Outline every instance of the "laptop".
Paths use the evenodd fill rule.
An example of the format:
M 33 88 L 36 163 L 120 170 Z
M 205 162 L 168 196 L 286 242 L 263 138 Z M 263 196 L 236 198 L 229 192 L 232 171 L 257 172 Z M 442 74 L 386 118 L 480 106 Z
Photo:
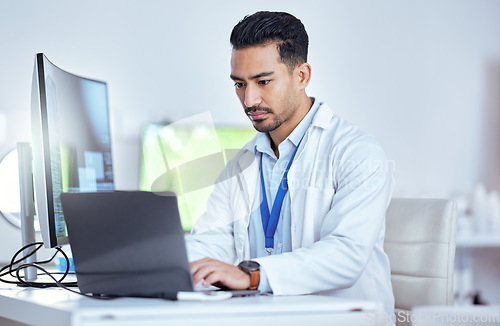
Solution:
M 160 195 L 151 192 L 133 191 L 118 191 L 114 192 L 72 193 L 61 193 L 61 199 L 80 292 L 109 296 L 156 297 L 171 299 L 203 300 L 222 299 L 234 296 L 243 296 L 259 294 L 259 290 L 227 291 L 210 291 L 196 292 L 193 287 L 185 243 L 185 234 L 182 228 L 175 193 L 164 193 Z

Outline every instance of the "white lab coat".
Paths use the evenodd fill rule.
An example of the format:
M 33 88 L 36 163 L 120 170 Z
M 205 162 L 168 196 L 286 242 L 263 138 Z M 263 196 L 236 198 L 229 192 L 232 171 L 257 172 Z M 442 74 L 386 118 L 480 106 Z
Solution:
M 392 167 L 380 145 L 371 137 L 358 128 L 335 115 L 326 104 L 322 103 L 306 133 L 288 174 L 291 208 L 291 228 L 292 252 L 255 259 L 266 273 L 270 285 L 275 295 L 287 295 L 319 293 L 342 297 L 372 300 L 382 302 L 386 313 L 392 314 L 394 310 L 394 299 L 391 286 L 389 262 L 383 248 L 385 229 L 385 213 L 391 197 L 393 184 Z M 188 255 L 191 261 L 205 257 L 209 257 L 233 264 L 249 258 L 248 224 L 251 211 L 256 208 L 255 196 L 260 196 L 259 162 L 260 154 L 254 154 L 255 139 L 248 143 L 228 165 L 216 184 L 207 204 L 207 211 L 197 221 L 187 242 Z

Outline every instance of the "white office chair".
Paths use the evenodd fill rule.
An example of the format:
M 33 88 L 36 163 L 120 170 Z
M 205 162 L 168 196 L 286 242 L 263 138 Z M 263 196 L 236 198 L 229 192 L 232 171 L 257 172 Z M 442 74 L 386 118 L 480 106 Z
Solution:
M 384 248 L 390 260 L 392 285 L 395 298 L 396 318 L 396 325 L 409 325 L 408 319 L 399 317 L 409 312 L 413 306 L 432 305 L 453 305 L 454 294 L 453 287 L 453 276 L 456 238 L 456 210 L 454 202 L 442 199 L 425 199 L 393 198 L 389 206 L 386 215 L 386 234 Z

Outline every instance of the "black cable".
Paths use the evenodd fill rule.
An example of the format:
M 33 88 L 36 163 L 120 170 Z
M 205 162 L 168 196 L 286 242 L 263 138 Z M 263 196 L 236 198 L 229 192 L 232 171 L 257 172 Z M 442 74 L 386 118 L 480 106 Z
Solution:
M 19 269 L 23 269 L 29 267 L 29 264 L 23 264 L 16 268 L 16 277 L 21 284 L 17 284 L 21 286 L 40 288 L 44 288 L 58 286 L 60 285 L 58 283 L 62 284 L 66 286 L 77 286 L 77 282 L 69 282 L 61 283 L 69 273 L 70 263 L 69 259 L 65 252 L 59 247 L 55 247 L 57 252 L 49 259 L 44 261 L 35 263 L 38 269 L 45 271 L 43 274 L 36 274 L 39 275 L 46 275 L 56 281 L 55 283 L 49 282 L 35 282 L 27 281 L 23 280 L 19 273 Z M 64 273 L 62 273 L 62 277 L 58 280 L 55 279 L 51 273 L 42 268 L 38 268 L 40 264 L 48 263 L 52 261 L 56 257 L 57 253 L 61 253 L 64 257 L 67 263 L 66 265 L 66 269 Z M 27 265 L 27 267 L 20 268 L 25 265 Z
M 15 278 L 15 275 L 13 275 L 14 269 L 13 271 L 14 266 L 22 261 L 35 254 L 43 245 L 43 243 L 39 242 L 34 242 L 36 243 L 29 244 L 23 247 L 16 252 L 11 260 L 10 264 L 3 267 L 0 270 L 0 281 L 11 284 L 16 284 L 20 283 L 16 281 L 12 281 L 1 279 L 1 277 L 11 274 L 11 277 Z M 27 255 L 17 260 L 16 259 L 17 256 L 26 249 L 33 246 L 39 246 L 36 248 L 31 252 Z M 5 273 L 1 273 L 7 269 L 9 270 Z
M 11 260 L 10 265 L 8 265 L 9 269 L 9 273 L 14 277 L 14 275 L 12 275 L 12 267 L 15 265 L 28 258 L 35 254 L 43 245 L 43 243 L 41 242 L 36 242 L 27 245 L 23 247 L 16 252 Z M 27 255 L 17 260 L 15 260 L 17 256 L 25 250 L 33 246 L 38 246 L 32 251 Z
M 55 247 L 56 253 L 51 257 L 49 259 L 37 262 L 20 264 L 20 263 L 33 255 L 43 247 L 43 242 L 34 242 L 23 247 L 16 252 L 12 258 L 9 264 L 0 269 L 0 282 L 11 284 L 15 284 L 24 287 L 44 288 L 53 287 L 59 287 L 76 294 L 93 299 L 106 300 L 116 299 L 123 296 L 115 296 L 93 295 L 87 294 L 70 289 L 69 287 L 76 287 L 78 282 L 61 282 L 70 274 L 76 274 L 72 272 L 69 272 L 70 264 L 70 260 L 64 251 L 59 247 Z M 39 265 L 49 263 L 55 258 L 58 253 L 61 253 L 64 257 L 66 261 L 66 270 L 63 272 L 56 272 L 52 273 Z M 25 280 L 26 276 L 20 274 L 23 269 L 29 268 L 32 267 L 43 272 L 41 273 L 37 273 L 37 276 L 44 275 L 49 277 L 55 282 L 34 282 Z M 31 247 L 36 247 L 32 251 L 18 259 L 17 258 L 23 251 Z M 13 281 L 4 279 L 1 277 L 9 275 L 17 281 Z M 62 275 L 62 278 L 57 279 L 52 275 Z
M 23 280 L 20 274 L 21 270 L 29 267 L 33 267 L 43 271 L 45 275 L 49 276 L 54 282 L 57 286 L 62 288 L 73 293 L 86 297 L 94 299 L 105 300 L 109 300 L 118 298 L 119 297 L 102 296 L 98 296 L 86 294 L 75 290 L 71 289 L 51 275 L 51 273 L 35 263 L 26 263 L 28 264 L 23 264 L 18 267 L 16 271 L 16 276 L 20 281 L 22 283 L 27 285 L 25 286 L 33 286 L 32 283 L 34 282 L 27 282 Z
M 15 284 L 19 286 L 26 286 L 40 288 L 59 286 L 55 283 L 25 281 L 25 276 L 21 276 L 19 273 L 20 266 L 15 266 L 33 255 L 42 248 L 44 242 L 34 242 L 23 247 L 16 252 L 11 260 L 10 264 L 0 269 L 0 281 L 9 284 Z M 44 261 L 34 262 L 38 266 L 41 264 L 49 263 L 56 257 L 57 253 L 61 253 L 64 257 L 67 263 L 65 273 L 49 273 L 43 268 L 44 274 L 36 274 L 39 275 L 46 275 L 55 280 L 52 274 L 62 274 L 62 277 L 57 282 L 66 286 L 77 286 L 77 282 L 69 282 L 61 283 L 69 273 L 70 261 L 66 254 L 60 247 L 56 247 L 56 253 L 50 258 Z M 28 254 L 16 260 L 18 256 L 30 247 L 37 247 Z M 6 275 L 10 275 L 12 277 L 17 279 L 17 281 L 6 280 L 1 278 Z M 28 266 L 21 268 L 22 269 L 27 268 Z M 22 266 L 29 264 L 23 264 Z M 8 269 L 5 273 L 4 271 Z

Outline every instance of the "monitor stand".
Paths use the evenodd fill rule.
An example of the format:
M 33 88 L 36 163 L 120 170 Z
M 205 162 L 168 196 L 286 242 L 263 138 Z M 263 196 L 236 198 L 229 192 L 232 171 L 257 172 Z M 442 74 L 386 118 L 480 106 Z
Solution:
M 20 208 L 22 240 L 22 245 L 23 247 L 36 242 L 35 233 L 34 218 L 35 214 L 34 199 L 33 174 L 33 164 L 31 144 L 26 142 L 18 142 L 17 147 L 18 157 L 19 175 L 20 203 Z M 35 267 L 27 267 L 24 271 L 25 280 L 29 282 L 35 281 L 37 278 L 37 271 Z M 35 253 L 26 259 L 26 263 L 32 263 L 36 262 L 36 255 Z M 23 254 L 26 256 L 33 252 L 36 248 L 32 246 L 24 250 Z

